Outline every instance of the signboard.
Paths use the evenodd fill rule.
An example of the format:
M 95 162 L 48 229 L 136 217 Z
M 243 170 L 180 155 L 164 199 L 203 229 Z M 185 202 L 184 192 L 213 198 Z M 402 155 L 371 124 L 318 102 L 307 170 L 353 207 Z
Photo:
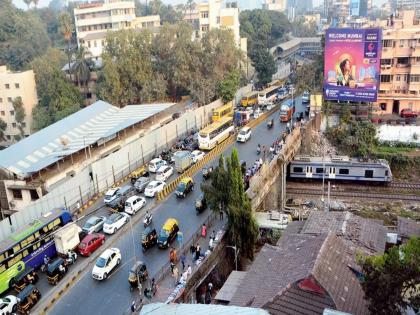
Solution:
M 380 74 L 381 33 L 381 29 L 361 29 L 339 28 L 334 28 L 326 30 L 325 45 L 324 92 L 324 98 L 328 100 L 350 101 L 357 102 L 373 102 L 377 100 L 377 94 L 379 86 Z

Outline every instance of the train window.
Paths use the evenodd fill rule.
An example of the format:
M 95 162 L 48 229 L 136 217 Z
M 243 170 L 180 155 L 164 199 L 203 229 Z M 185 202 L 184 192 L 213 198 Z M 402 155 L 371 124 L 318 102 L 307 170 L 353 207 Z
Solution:
M 323 172 L 323 168 L 316 168 L 316 173 L 318 174 L 322 174 Z
M 303 173 L 303 168 L 301 167 L 294 167 L 293 170 L 294 173 Z
M 385 171 L 385 176 L 388 176 L 388 170 Z
M 348 175 L 349 173 L 349 169 L 339 169 L 339 174 L 344 175 Z
M 365 178 L 373 178 L 373 170 L 365 170 Z

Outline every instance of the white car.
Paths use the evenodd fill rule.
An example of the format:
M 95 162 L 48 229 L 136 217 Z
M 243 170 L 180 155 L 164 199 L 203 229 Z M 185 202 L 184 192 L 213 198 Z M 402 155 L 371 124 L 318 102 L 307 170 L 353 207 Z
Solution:
M 0 315 L 3 315 L 15 313 L 17 308 L 17 304 L 19 301 L 20 300 L 16 297 L 12 295 L 9 295 L 3 298 L 0 298 Z
M 148 166 L 149 172 L 154 173 L 156 173 L 159 168 L 167 165 L 167 162 L 159 158 L 156 158 L 150 161 Z
M 193 163 L 197 163 L 200 160 L 204 158 L 205 154 L 204 152 L 198 150 L 194 150 L 196 151 L 191 152 L 191 156 Z
M 163 190 L 166 185 L 165 182 L 159 181 L 153 181 L 149 183 L 144 192 L 144 195 L 148 197 L 154 197 L 156 194 L 157 193 Z
M 114 187 L 116 188 L 112 188 L 107 191 L 104 197 L 104 202 L 105 204 L 109 204 L 111 202 L 115 199 L 117 198 L 120 187 Z
M 156 180 L 161 181 L 165 181 L 173 174 L 174 168 L 170 166 L 163 166 L 159 168 L 156 173 Z
M 136 196 L 137 195 L 130 197 L 126 200 L 125 205 L 125 209 L 123 210 L 127 213 L 132 215 L 133 214 L 137 213 L 146 203 L 146 199 L 144 197 Z
M 109 234 L 113 234 L 125 224 L 128 222 L 129 218 L 128 214 L 124 213 L 112 213 L 106 220 L 103 226 L 103 232 Z
M 109 248 L 102 253 L 98 258 L 94 267 L 92 271 L 92 277 L 97 280 L 105 280 L 115 267 L 119 265 L 121 261 L 121 254 L 119 248 Z
M 248 141 L 251 137 L 251 128 L 247 127 L 243 127 L 239 132 L 237 136 L 237 141 L 240 142 L 244 142 Z

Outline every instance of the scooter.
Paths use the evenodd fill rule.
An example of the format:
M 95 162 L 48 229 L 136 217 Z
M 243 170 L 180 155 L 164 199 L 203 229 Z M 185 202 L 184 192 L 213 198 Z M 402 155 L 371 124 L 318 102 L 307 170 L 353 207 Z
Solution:
M 261 147 L 257 147 L 257 154 L 258 156 L 261 152 Z
M 152 223 L 152 214 L 149 214 L 149 215 L 145 217 L 143 221 L 144 225 L 144 227 L 146 227 Z
M 65 259 L 66 265 L 70 265 L 74 264 L 77 259 L 78 256 L 77 255 L 74 251 L 69 251 L 67 255 L 67 258 Z

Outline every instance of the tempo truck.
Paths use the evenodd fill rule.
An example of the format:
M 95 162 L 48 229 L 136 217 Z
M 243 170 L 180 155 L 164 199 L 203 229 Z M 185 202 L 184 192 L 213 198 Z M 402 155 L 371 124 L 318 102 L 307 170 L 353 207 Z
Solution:
M 191 156 L 191 152 L 189 151 L 178 151 L 174 153 L 174 156 L 175 168 L 178 173 L 182 173 L 187 169 L 193 164 L 193 160 Z

